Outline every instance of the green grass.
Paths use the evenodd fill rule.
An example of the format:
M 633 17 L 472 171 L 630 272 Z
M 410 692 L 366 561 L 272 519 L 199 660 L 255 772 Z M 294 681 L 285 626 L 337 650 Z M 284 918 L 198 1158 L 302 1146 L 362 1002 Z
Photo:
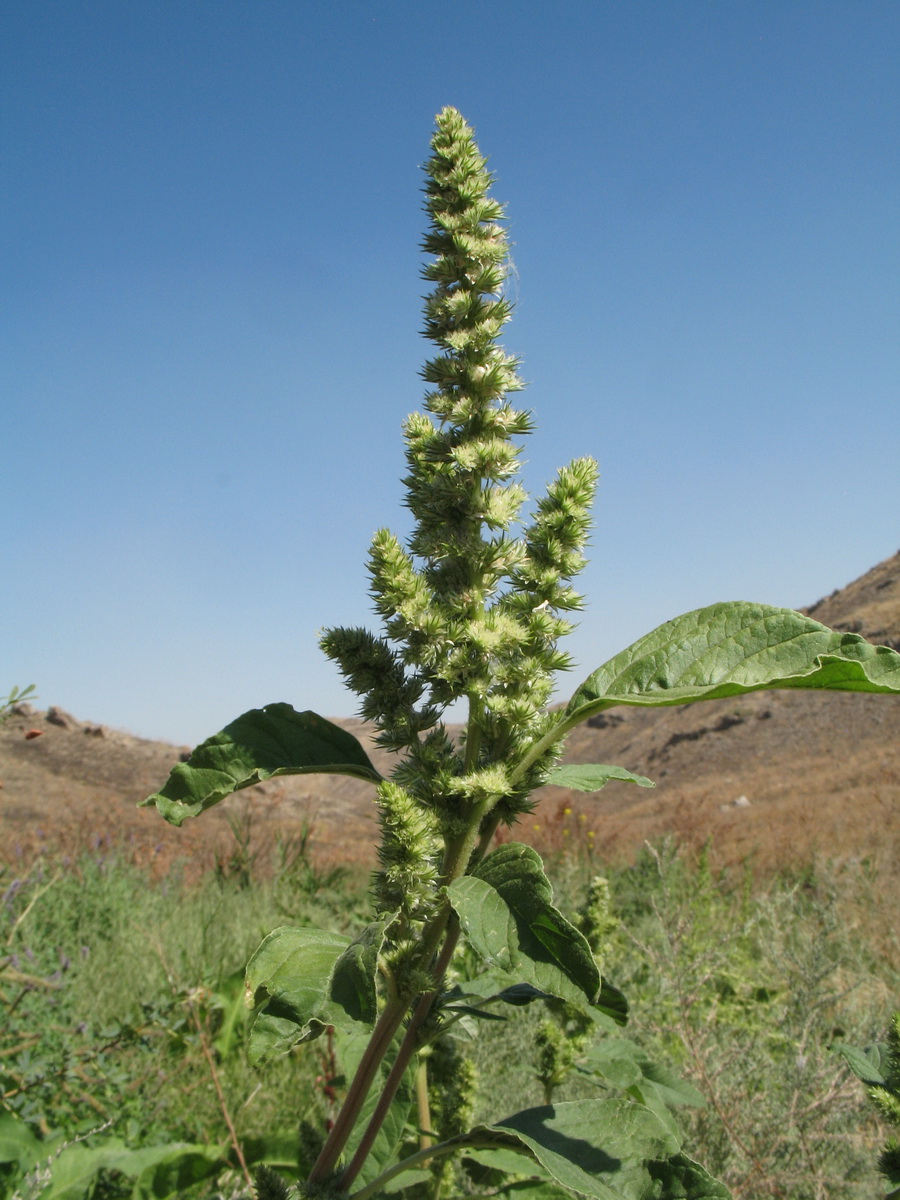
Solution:
M 242 968 L 264 935 L 278 924 L 316 925 L 347 933 L 365 921 L 365 879 L 317 874 L 304 841 L 281 851 L 281 875 L 264 873 L 237 854 L 192 888 L 176 877 L 158 883 L 112 856 L 95 855 L 67 868 L 42 863 L 17 881 L 9 870 L 0 878 L 0 931 L 8 958 L 0 976 L 0 1083 L 4 1110 L 18 1113 L 41 1138 L 60 1131 L 71 1139 L 99 1126 L 136 1147 L 178 1140 L 228 1145 L 223 1103 L 248 1154 L 309 1162 L 318 1129 L 333 1111 L 340 1084 L 324 1038 L 257 1073 L 246 1063 Z M 866 1197 L 879 1193 L 874 1159 L 881 1132 L 866 1108 L 862 1091 L 830 1047 L 839 1038 L 860 1045 L 881 1035 L 900 991 L 895 962 L 881 940 L 868 937 L 866 914 L 877 924 L 877 883 L 861 868 L 809 870 L 755 892 L 749 880 L 714 877 L 704 857 L 697 863 L 664 847 L 645 851 L 631 866 L 609 873 L 616 926 L 610 937 L 604 970 L 632 1002 L 629 1032 L 652 1060 L 669 1065 L 704 1094 L 707 1107 L 678 1109 L 690 1152 L 745 1200 Z M 475 1118 L 542 1102 L 535 1041 L 544 1012 L 516 1009 L 508 1022 L 462 1024 L 455 1045 L 476 1064 L 483 1100 L 476 1099 Z M 598 863 L 571 855 L 550 866 L 562 908 L 577 913 Z M 557 1101 L 596 1091 L 597 1082 L 574 1067 L 553 1094 Z M 241 1195 L 242 1179 L 236 1172 L 217 1181 L 221 1194 Z M 102 1196 L 131 1195 L 129 1182 L 104 1179 Z M 184 1194 L 214 1194 L 207 1184 Z

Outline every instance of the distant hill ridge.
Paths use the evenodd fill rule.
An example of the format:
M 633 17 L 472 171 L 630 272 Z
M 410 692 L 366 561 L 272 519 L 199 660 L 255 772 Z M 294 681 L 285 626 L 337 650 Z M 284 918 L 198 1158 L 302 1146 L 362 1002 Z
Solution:
M 590 843 L 607 853 L 628 854 L 645 839 L 671 833 L 692 844 L 711 837 L 725 859 L 752 857 L 761 865 L 778 866 L 815 852 L 836 856 L 890 855 L 900 863 L 900 698 L 849 694 L 775 691 L 689 706 L 658 709 L 616 708 L 574 730 L 567 745 L 569 761 L 616 763 L 655 779 L 654 791 L 611 783 L 595 798 L 547 787 L 536 815 L 518 828 L 515 837 L 562 848 L 577 839 L 583 853 Z M 23 703 L 0 729 L 0 858 L 31 857 L 47 845 L 74 850 L 112 842 L 141 863 L 156 863 L 161 871 L 176 856 L 200 864 L 232 843 L 226 817 L 250 817 L 258 846 L 309 821 L 321 854 L 372 861 L 376 833 L 370 786 L 345 776 L 286 777 L 247 790 L 179 830 L 171 829 L 154 811 L 135 808 L 138 801 L 161 785 L 186 748 L 139 738 L 80 720 L 54 706 L 42 713 Z M 838 630 L 860 633 L 873 642 L 900 649 L 900 551 L 856 580 L 801 611 Z M 381 770 L 389 770 L 390 758 L 372 744 L 372 728 L 359 720 L 338 720 L 364 742 Z
M 801 611 L 835 630 L 859 633 L 871 642 L 900 650 L 900 550 L 896 554 L 880 563 L 858 579 Z

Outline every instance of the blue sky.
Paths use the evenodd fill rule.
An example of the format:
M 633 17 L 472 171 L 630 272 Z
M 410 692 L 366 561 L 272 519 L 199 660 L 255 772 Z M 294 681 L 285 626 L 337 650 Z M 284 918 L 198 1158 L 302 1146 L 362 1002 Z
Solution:
M 279 699 L 329 715 L 352 715 L 356 703 L 317 648 L 317 630 L 332 624 L 371 624 L 363 563 L 372 532 L 383 525 L 403 533 L 401 421 L 421 400 L 421 172 L 436 111 L 453 103 L 475 127 L 509 216 L 518 306 L 503 345 L 520 356 L 538 431 L 527 441 L 524 481 L 533 494 L 572 456 L 594 454 L 602 471 L 582 622 L 570 645 L 581 665 L 560 696 L 605 659 L 671 616 L 725 598 L 802 606 L 861 574 L 900 545 L 898 257 L 900 7 L 894 2 L 524 0 L 440 5 L 414 0 L 5 1 L 0 12 L 0 155 L 6 180 L 0 199 L 3 461 L 0 689 L 36 682 L 41 701 L 146 736 L 196 743 L 245 709 Z

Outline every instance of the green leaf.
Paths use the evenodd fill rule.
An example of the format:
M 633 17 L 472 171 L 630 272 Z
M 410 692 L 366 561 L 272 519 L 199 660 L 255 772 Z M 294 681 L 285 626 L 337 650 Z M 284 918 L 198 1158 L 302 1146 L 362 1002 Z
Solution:
M 568 764 L 553 768 L 545 779 L 545 784 L 588 793 L 597 792 L 610 780 L 619 780 L 634 783 L 641 787 L 648 788 L 656 786 L 654 782 L 643 776 L 635 774 L 621 767 L 603 764 Z
M 890 1064 L 890 1047 L 884 1043 L 875 1043 L 863 1049 L 843 1043 L 834 1044 L 834 1050 L 843 1057 L 855 1075 L 868 1086 L 884 1086 L 888 1083 L 887 1074 Z
M 109 1138 L 86 1144 L 76 1144 L 65 1147 L 50 1163 L 50 1182 L 48 1188 L 41 1192 L 41 1200 L 81 1200 L 101 1170 L 116 1172 L 135 1180 L 132 1195 L 135 1200 L 160 1200 L 173 1194 L 177 1195 L 195 1183 L 221 1173 L 229 1164 L 218 1147 L 186 1143 L 174 1143 L 131 1150 L 118 1138 Z
M 255 1065 L 298 1044 L 318 1037 L 328 1025 L 346 1031 L 369 1031 L 377 1016 L 375 970 L 386 927 L 393 918 L 391 914 L 367 926 L 354 941 L 342 935 L 311 929 L 278 928 L 266 937 L 247 965 L 246 986 L 248 999 L 259 1011 L 251 1031 L 249 1059 Z
M 153 1147 L 132 1152 L 131 1160 L 126 1169 L 127 1174 L 138 1174 L 132 1194 L 133 1200 L 157 1200 L 174 1195 L 181 1196 L 195 1184 L 220 1173 L 228 1165 L 220 1151 L 215 1147 L 196 1145 L 175 1145 L 167 1147 Z
M 527 983 L 505 986 L 505 972 L 487 972 L 475 979 L 456 985 L 441 995 L 438 1002 L 441 1009 L 472 1012 L 493 1019 L 498 1019 L 496 1014 L 488 1013 L 467 1003 L 471 1001 L 478 1006 L 498 1002 L 517 1007 L 525 1006 L 539 1000 L 556 999 L 551 993 L 542 991 Z
M 554 1183 L 537 1180 L 525 1180 L 512 1183 L 500 1189 L 495 1195 L 512 1200 L 572 1200 L 572 1192 Z
M 452 882 L 447 892 L 470 944 L 487 962 L 545 992 L 569 1001 L 595 1000 L 600 992 L 600 975 L 586 940 L 552 904 L 552 890 L 536 851 L 520 843 L 506 843 L 484 859 L 472 874 Z
M 695 1087 L 664 1066 L 655 1063 L 641 1056 L 638 1061 L 644 1081 L 640 1085 L 642 1090 L 646 1089 L 648 1084 L 652 1087 L 654 1094 L 668 1106 L 706 1107 L 706 1099 Z
M 594 1008 L 612 1019 L 617 1026 L 625 1026 L 628 1021 L 629 1007 L 627 999 L 620 989 L 609 983 L 607 979 L 603 978 L 599 995 L 594 1003 Z
M 628 1039 L 607 1037 L 589 1047 L 581 1057 L 581 1070 L 599 1075 L 612 1086 L 626 1089 L 639 1100 L 662 1117 L 662 1107 L 681 1106 L 705 1107 L 706 1101 L 702 1094 L 690 1084 L 669 1070 L 648 1060 L 638 1046 Z
M 473 1161 L 479 1165 L 491 1170 L 515 1175 L 549 1177 L 525 1146 L 520 1144 L 495 1145 L 464 1150 L 462 1157 Z
M 680 1153 L 667 1159 L 647 1164 L 652 1183 L 651 1190 L 641 1193 L 641 1197 L 654 1200 L 731 1200 L 731 1193 L 725 1185 L 708 1174 L 700 1165 L 683 1154 Z
M 388 1195 L 394 1194 L 408 1188 L 412 1189 L 426 1182 L 433 1182 L 433 1175 L 428 1168 L 417 1169 L 411 1169 L 400 1174 L 383 1185 L 380 1190 L 381 1194 Z M 416 1191 L 410 1194 L 417 1195 Z
M 19 1118 L 11 1113 L 0 1114 L 0 1164 L 17 1163 L 24 1171 L 42 1159 L 53 1155 L 54 1143 L 44 1142 L 37 1138 L 29 1126 Z
M 311 773 L 345 774 L 376 784 L 382 780 L 358 740 L 345 730 L 310 711 L 296 712 L 288 703 L 274 703 L 245 713 L 194 750 L 187 762 L 175 765 L 163 789 L 143 801 L 141 806 L 155 805 L 165 819 L 175 825 L 206 810 L 234 792 L 276 776 Z
M 617 704 L 651 706 L 676 705 L 733 696 L 769 688 L 804 688 L 900 694 L 900 653 L 885 647 L 874 647 L 857 634 L 835 632 L 815 621 L 792 610 L 742 602 L 718 604 L 682 615 L 651 632 L 595 671 L 576 692 L 564 713 L 567 728 Z
M 614 1087 L 626 1088 L 638 1082 L 643 1077 L 639 1061 L 641 1053 L 639 1047 L 627 1038 L 604 1038 L 587 1049 L 582 1057 L 586 1069 L 597 1074 Z
M 650 1162 L 676 1154 L 679 1148 L 678 1140 L 655 1115 L 641 1105 L 617 1099 L 566 1102 L 525 1110 L 489 1127 L 489 1132 L 510 1136 L 525 1146 L 556 1181 L 571 1190 L 599 1200 L 620 1200 L 624 1196 L 634 1199 L 661 1195 L 651 1190 Z M 471 1131 L 476 1138 L 481 1130 Z

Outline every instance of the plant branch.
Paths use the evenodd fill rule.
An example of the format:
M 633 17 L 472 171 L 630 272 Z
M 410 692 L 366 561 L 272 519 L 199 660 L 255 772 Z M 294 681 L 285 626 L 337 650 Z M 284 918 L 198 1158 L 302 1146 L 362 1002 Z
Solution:
M 419 1034 L 428 1017 L 442 981 L 454 953 L 459 937 L 459 925 L 454 915 L 449 925 L 447 935 L 434 968 L 435 988 L 420 997 L 373 1114 L 353 1157 L 341 1176 L 342 1188 L 347 1190 L 362 1168 L 398 1090 L 404 1074 L 414 1054 L 421 1045 Z
M 382 1061 L 409 1007 L 410 1001 L 405 997 L 399 996 L 388 1001 L 377 1022 L 340 1111 L 309 1176 L 308 1182 L 312 1185 L 322 1182 L 333 1173 Z
M 585 719 L 577 714 L 576 716 L 564 717 L 528 749 L 510 775 L 511 784 L 516 784 L 524 775 L 530 766 L 535 762 L 552 746 L 561 739 Z

